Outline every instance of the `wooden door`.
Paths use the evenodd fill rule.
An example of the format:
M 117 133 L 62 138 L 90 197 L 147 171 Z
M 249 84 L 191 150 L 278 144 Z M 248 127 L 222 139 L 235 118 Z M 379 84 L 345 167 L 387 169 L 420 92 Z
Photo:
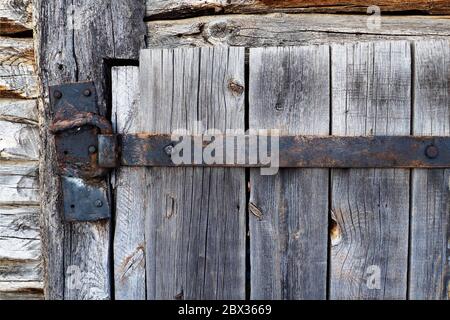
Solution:
M 257 169 L 229 168 L 146 168 L 126 167 L 118 170 L 113 181 L 115 212 L 113 247 L 115 298 L 120 299 L 438 299 L 447 297 L 447 230 L 449 226 L 449 171 L 440 169 L 283 169 L 275 176 L 262 176 Z M 283 133 L 317 135 L 448 135 L 450 45 L 446 40 L 422 42 L 392 41 L 289 47 L 249 48 L 222 46 L 204 48 L 150 49 L 141 51 L 139 66 L 113 67 L 112 72 L 112 117 L 117 133 L 170 133 L 175 129 L 197 130 L 199 120 L 205 129 L 280 129 Z

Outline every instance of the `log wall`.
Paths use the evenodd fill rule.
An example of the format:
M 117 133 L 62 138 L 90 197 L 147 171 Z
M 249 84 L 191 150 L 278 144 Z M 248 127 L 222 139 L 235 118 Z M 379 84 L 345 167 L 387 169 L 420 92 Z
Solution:
M 39 145 L 37 101 L 37 79 L 35 73 L 34 47 L 32 35 L 31 0 L 0 0 L 0 299 L 43 299 L 41 242 L 39 218 L 40 213 L 39 206 L 38 169 Z

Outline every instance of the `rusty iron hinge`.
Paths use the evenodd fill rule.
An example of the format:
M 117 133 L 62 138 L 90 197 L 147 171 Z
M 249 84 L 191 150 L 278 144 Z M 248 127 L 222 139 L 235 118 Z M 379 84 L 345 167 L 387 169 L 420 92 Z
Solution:
M 261 143 L 260 139 L 266 136 L 216 136 L 214 142 L 221 141 L 223 161 L 209 162 L 193 153 L 182 163 L 174 161 L 174 155 L 181 140 L 191 151 L 200 145 L 200 154 L 207 148 L 209 139 L 202 140 L 203 136 L 188 135 L 175 142 L 170 134 L 149 133 L 117 135 L 113 133 L 111 123 L 99 114 L 95 88 L 93 82 L 58 85 L 50 88 L 50 96 L 54 119 L 49 131 L 54 132 L 59 171 L 62 178 L 65 218 L 70 221 L 88 221 L 110 218 L 110 204 L 105 180 L 110 169 L 122 166 L 143 166 L 158 167 L 165 166 L 238 167 L 267 167 L 271 165 L 259 157 L 261 148 L 266 155 L 278 156 L 276 165 L 281 168 L 450 168 L 450 136 L 319 136 L 281 135 L 276 137 L 276 143 Z M 229 158 L 227 152 L 233 153 Z M 241 144 L 237 142 L 240 138 Z
M 112 134 L 112 124 L 99 114 L 95 84 L 91 82 L 71 83 L 53 86 L 49 87 L 50 104 L 53 115 L 53 121 L 48 130 L 54 134 L 58 169 L 61 179 L 63 198 L 64 217 L 66 221 L 92 221 L 110 218 L 110 202 L 106 180 L 109 169 L 101 167 L 98 163 L 98 134 Z

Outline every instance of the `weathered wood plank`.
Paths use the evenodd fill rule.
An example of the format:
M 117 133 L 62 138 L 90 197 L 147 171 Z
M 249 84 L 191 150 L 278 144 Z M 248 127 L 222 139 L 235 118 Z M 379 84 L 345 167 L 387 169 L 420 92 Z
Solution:
M 7 121 L 15 123 L 20 123 L 32 125 L 37 125 L 38 113 L 36 100 L 10 99 L 0 99 L 0 121 Z
M 244 169 L 178 168 L 153 168 L 148 170 L 139 185 L 147 189 L 145 198 L 146 218 L 145 225 L 147 285 L 147 299 L 245 299 L 245 178 Z M 197 121 L 201 121 L 205 129 L 244 129 L 244 92 L 235 93 L 229 85 L 230 81 L 244 84 L 244 48 L 203 48 L 201 49 L 145 50 L 141 53 L 140 78 L 141 106 L 133 116 L 139 121 L 134 128 L 143 131 L 169 133 L 176 129 L 196 130 Z
M 4 237 L 9 237 L 29 239 L 40 239 L 39 230 L 39 210 L 34 207 L 23 207 L 19 208 L 13 207 L 0 207 L 0 234 Z
M 371 28 L 366 16 L 350 15 L 294 14 L 271 14 L 267 15 L 236 15 L 214 16 L 168 21 L 152 21 L 147 23 L 148 31 L 148 48 L 167 47 L 182 47 L 223 45 L 253 47 L 270 46 L 292 46 L 310 44 L 321 44 L 352 42 L 405 39 L 412 40 L 425 37 L 430 38 L 442 38 L 450 36 L 450 19 L 442 17 L 394 16 L 381 16 L 381 28 Z
M 449 245 L 450 211 L 450 170 L 417 170 L 412 171 L 412 204 L 411 227 L 411 257 L 410 264 L 409 299 L 450 299 L 450 269 L 449 265 L 450 249 Z M 450 135 L 450 42 L 446 41 L 414 42 L 414 110 L 413 131 L 415 135 Z
M 193 16 L 203 14 L 238 13 L 254 13 L 285 12 L 296 13 L 300 12 L 319 13 L 367 13 L 368 6 L 378 6 L 382 13 L 401 12 L 410 11 L 428 14 L 450 14 L 450 3 L 446 0 L 414 0 L 410 1 L 394 0 L 373 0 L 369 2 L 362 0 L 251 0 L 146 0 L 146 15 L 148 19 L 165 18 L 176 18 Z
M 115 299 L 121 300 L 125 299 L 140 300 L 145 300 L 146 296 L 145 271 L 145 241 L 144 230 L 146 205 L 144 201 L 146 189 L 140 185 L 147 169 L 139 168 L 129 168 L 123 167 L 117 173 L 115 190 L 116 212 L 116 219 L 114 241 L 114 263 Z M 136 124 L 139 124 L 138 114 L 139 102 L 139 67 L 115 67 L 112 71 L 112 98 L 113 106 L 112 111 L 116 133 L 137 133 Z
M 39 207 L 0 207 L 0 299 L 18 299 L 43 298 L 43 287 L 41 269 L 41 258 L 39 224 Z
M 145 5 L 143 1 L 124 0 L 112 1 L 94 0 L 81 0 L 69 3 L 63 0 L 52 1 L 42 0 L 34 0 L 33 13 L 36 24 L 36 40 L 38 51 L 38 75 L 42 84 L 40 106 L 41 140 L 40 175 L 40 187 L 42 199 L 42 222 L 44 254 L 47 257 L 44 276 L 46 297 L 52 299 L 102 299 L 111 297 L 109 252 L 110 246 L 110 222 L 67 224 L 62 222 L 62 213 L 59 206 L 61 191 L 54 162 L 56 158 L 52 136 L 47 129 L 52 117 L 47 102 L 49 85 L 65 82 L 89 80 L 94 80 L 98 94 L 100 113 L 106 114 L 108 91 L 105 72 L 108 68 L 107 62 L 111 59 L 138 59 L 139 49 L 144 46 L 145 26 L 143 20 L 145 13 Z M 75 278 L 80 281 L 71 281 Z
M 37 172 L 37 162 L 22 162 L 0 161 L 0 205 L 18 205 L 22 204 L 27 205 L 39 205 L 39 194 Z
M 37 97 L 37 79 L 35 73 L 34 53 L 33 44 L 33 39 L 29 38 L 12 38 L 0 37 L 0 98 L 33 98 Z
M 328 203 L 328 169 L 283 169 L 275 176 L 262 176 L 258 169 L 251 169 L 250 174 L 250 250 L 251 272 L 251 299 L 325 299 L 327 278 Z M 250 49 L 249 121 L 251 129 L 279 129 L 288 134 L 310 134 L 323 135 L 329 133 L 329 69 L 329 46 L 311 47 Z
M 37 125 L 32 125 L 21 123 L 16 123 L 0 120 L 0 160 L 37 160 L 39 151 L 39 137 Z
M 0 3 L 0 35 L 8 35 L 17 33 L 27 31 L 32 29 L 32 0 L 2 0 Z
M 399 169 L 352 169 L 348 170 L 332 170 L 332 200 L 333 238 L 331 250 L 331 279 L 330 298 L 335 299 L 406 299 L 407 283 L 408 238 L 409 216 L 409 170 Z M 410 44 L 406 42 L 383 42 L 371 44 L 332 45 L 332 133 L 336 135 L 408 135 L 410 131 L 411 103 L 411 65 Z
M 40 300 L 44 298 L 43 293 L 43 286 L 42 282 L 34 281 L 25 281 L 3 282 L 0 281 L 0 300 Z
M 43 299 L 42 269 L 40 239 L 39 228 L 39 207 L 0 207 L 0 299 Z

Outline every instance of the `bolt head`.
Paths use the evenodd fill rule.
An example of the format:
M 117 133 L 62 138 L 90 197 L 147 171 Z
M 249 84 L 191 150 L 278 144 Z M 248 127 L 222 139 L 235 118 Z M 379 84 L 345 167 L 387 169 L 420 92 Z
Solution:
M 164 152 L 169 156 L 171 156 L 172 153 L 174 148 L 172 145 L 169 145 L 164 148 Z
M 58 90 L 55 90 L 53 94 L 54 98 L 58 99 L 62 98 L 62 92 Z
M 430 145 L 426 148 L 425 153 L 425 154 L 428 158 L 433 159 L 437 157 L 439 153 L 439 149 L 435 146 L 434 145 Z
M 86 89 L 83 91 L 83 95 L 87 97 L 89 97 L 91 94 L 91 90 L 90 89 Z
M 92 145 L 93 146 L 89 146 L 89 150 L 88 148 L 89 153 L 93 154 L 94 153 L 98 150 L 97 149 L 96 147 Z
M 100 200 L 96 200 L 95 202 L 95 206 L 98 207 L 102 207 L 103 206 L 103 202 Z

